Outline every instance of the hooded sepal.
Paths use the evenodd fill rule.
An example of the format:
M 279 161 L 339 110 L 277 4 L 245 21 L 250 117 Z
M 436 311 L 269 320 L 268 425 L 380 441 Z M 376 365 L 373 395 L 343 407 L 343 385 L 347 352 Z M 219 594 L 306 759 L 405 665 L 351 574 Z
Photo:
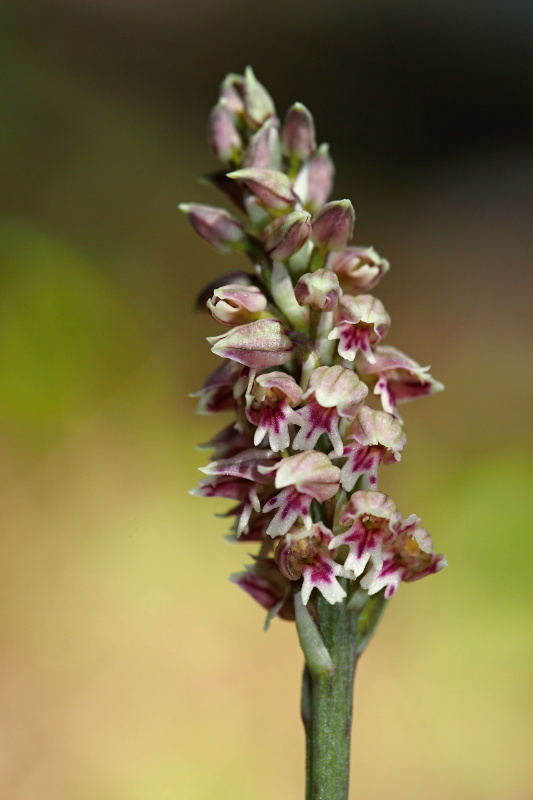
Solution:
M 244 111 L 246 119 L 249 125 L 254 128 L 258 128 L 270 117 L 275 115 L 275 108 L 274 103 L 270 95 L 266 89 L 257 79 L 251 67 L 249 66 L 245 68 L 243 94 L 244 92 Z
M 314 155 L 307 161 L 303 165 L 295 180 L 294 189 L 306 210 L 315 213 L 327 202 L 332 192 L 335 170 L 333 162 L 329 154 L 329 145 L 322 144 Z
M 181 203 L 178 208 L 186 214 L 193 227 L 200 236 L 213 247 L 220 252 L 227 253 L 234 251 L 242 251 L 246 250 L 247 235 L 242 224 L 226 210 L 207 205 L 192 203 Z
M 266 227 L 263 233 L 263 238 L 265 251 L 269 258 L 278 261 L 286 261 L 295 253 L 302 248 L 309 238 L 311 230 L 310 213 L 299 211 L 295 211 L 277 218 Z
M 296 202 L 297 198 L 293 190 L 289 177 L 284 172 L 258 167 L 248 167 L 228 173 L 226 177 L 244 184 L 249 191 L 269 210 L 280 211 L 288 210 Z
M 327 203 L 315 213 L 311 221 L 312 228 L 311 239 L 318 248 L 331 251 L 342 250 L 352 238 L 355 219 L 355 214 L 351 200 L 344 199 Z
M 328 312 L 333 311 L 337 306 L 342 293 L 337 276 L 331 270 L 321 268 L 312 273 L 307 273 L 300 277 L 296 284 L 294 291 L 298 303 L 303 306 L 308 306 L 316 310 Z
M 206 304 L 214 319 L 224 325 L 231 326 L 244 324 L 259 319 L 267 306 L 267 299 L 259 288 L 253 285 L 245 286 L 241 284 L 228 284 L 215 289 L 212 296 Z
M 390 268 L 389 262 L 383 258 L 371 247 L 350 246 L 339 252 L 329 253 L 326 260 L 325 267 L 336 273 L 343 289 L 348 292 L 353 293 L 368 292 L 374 288 Z
M 270 117 L 252 136 L 247 146 L 241 162 L 243 168 L 254 167 L 264 168 L 272 170 L 280 170 L 282 161 L 280 140 L 279 135 L 279 121 L 274 117 Z
M 242 139 L 237 127 L 235 116 L 228 102 L 225 98 L 221 98 L 212 110 L 208 122 L 208 141 L 212 151 L 217 158 L 225 163 L 238 162 L 243 145 Z
M 296 102 L 288 111 L 282 129 L 281 136 L 284 154 L 299 161 L 304 161 L 310 158 L 314 153 L 316 149 L 316 140 L 314 120 L 308 109 L 301 103 Z
M 282 323 L 278 320 L 272 319 L 262 319 L 233 328 L 229 332 L 216 337 L 208 337 L 208 342 L 212 344 L 212 352 L 221 357 L 227 358 L 254 369 L 260 369 L 284 364 L 291 359 L 293 346 Z

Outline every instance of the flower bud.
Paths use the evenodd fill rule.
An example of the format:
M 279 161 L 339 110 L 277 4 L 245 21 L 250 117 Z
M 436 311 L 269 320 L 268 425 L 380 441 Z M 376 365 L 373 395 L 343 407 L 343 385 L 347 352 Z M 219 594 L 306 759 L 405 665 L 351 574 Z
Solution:
M 355 219 L 355 215 L 352 203 L 348 200 L 330 202 L 323 206 L 314 216 L 311 223 L 312 227 L 311 239 L 317 246 L 331 250 L 342 250 L 352 238 Z
M 229 284 L 237 284 L 240 286 L 251 286 L 253 283 L 253 278 L 250 274 L 243 270 L 235 270 L 220 276 L 209 282 L 198 294 L 195 300 L 195 311 L 204 311 L 208 300 L 212 297 L 214 291 Z
M 305 106 L 300 103 L 296 103 L 288 110 L 282 130 L 282 143 L 284 153 L 290 157 L 294 157 L 300 161 L 304 161 L 309 158 L 316 150 L 316 146 L 315 127 L 313 117 Z
M 231 179 L 243 182 L 246 186 L 267 208 L 277 210 L 284 210 L 293 205 L 297 198 L 293 191 L 290 179 L 285 173 L 269 169 L 256 167 L 250 167 L 231 172 L 226 176 Z
M 242 162 L 242 167 L 257 167 L 278 170 L 281 166 L 281 149 L 279 137 L 279 121 L 275 118 L 269 118 L 251 138 L 245 152 Z
M 245 115 L 248 122 L 253 128 L 259 128 L 266 119 L 275 114 L 275 107 L 271 97 L 265 88 L 257 79 L 251 67 L 247 66 L 245 70 L 244 79 L 244 95 Z
M 294 190 L 304 205 L 306 209 L 313 213 L 319 210 L 327 201 L 331 195 L 335 170 L 333 162 L 329 154 L 329 148 L 328 144 L 321 144 L 314 156 L 304 164 L 295 181 Z
M 183 203 L 179 205 L 179 209 L 186 214 L 195 230 L 202 238 L 219 251 L 225 253 L 240 249 L 240 245 L 246 240 L 246 233 L 241 223 L 228 212 L 223 209 L 195 203 Z
M 336 273 L 342 286 L 352 292 L 367 292 L 374 288 L 390 267 L 389 262 L 383 258 L 371 247 L 355 247 L 349 247 L 342 251 L 329 254 L 326 261 L 326 267 Z
M 228 284 L 214 290 L 212 298 L 207 301 L 207 307 L 216 321 L 229 326 L 247 323 L 257 318 L 257 315 L 267 307 L 267 300 L 259 288 L 252 286 L 245 286 L 237 284 Z
M 295 295 L 298 302 L 302 306 L 306 305 L 318 310 L 329 312 L 336 308 L 342 293 L 337 276 L 328 269 L 320 269 L 312 273 L 308 273 L 302 276 L 298 281 L 295 287 Z
M 251 368 L 260 369 L 283 364 L 291 359 L 293 345 L 282 324 L 276 319 L 262 319 L 251 323 L 234 328 L 227 333 L 216 337 L 208 337 L 208 342 L 213 344 L 211 351 L 220 357 L 231 359 Z
M 228 103 L 225 99 L 220 99 L 212 110 L 208 122 L 208 139 L 211 149 L 217 158 L 225 162 L 235 161 L 242 149 L 242 139 L 236 127 L 234 114 L 232 112 Z
M 230 72 L 225 78 L 221 85 L 220 89 L 219 98 L 226 101 L 230 110 L 236 115 L 241 117 L 244 113 L 244 77 Z
M 302 247 L 309 238 L 311 230 L 310 215 L 306 212 L 293 212 L 276 219 L 268 225 L 263 234 L 265 252 L 272 260 L 285 261 Z

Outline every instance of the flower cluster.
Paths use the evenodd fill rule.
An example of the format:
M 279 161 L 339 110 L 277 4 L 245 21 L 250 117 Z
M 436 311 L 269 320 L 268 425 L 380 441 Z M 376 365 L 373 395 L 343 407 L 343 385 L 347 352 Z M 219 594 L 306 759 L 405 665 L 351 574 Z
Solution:
M 329 201 L 335 170 L 326 145 L 317 146 L 313 117 L 301 103 L 292 105 L 281 124 L 270 96 L 248 67 L 243 75 L 228 74 L 209 120 L 208 137 L 213 152 L 225 165 L 208 178 L 235 205 L 238 216 L 220 208 L 190 203 L 180 206 L 200 236 L 219 251 L 242 253 L 250 262 L 250 271 L 236 270 L 213 282 L 199 297 L 226 331 L 208 340 L 222 361 L 197 394 L 200 414 L 230 411 L 234 420 L 206 445 L 215 451 L 195 494 L 232 499 L 233 539 L 260 544 L 255 562 L 232 579 L 273 615 L 294 618 L 293 592 L 299 589 L 305 604 L 315 588 L 332 604 L 341 601 L 354 587 L 391 597 L 401 581 L 413 581 L 444 568 L 446 559 L 434 553 L 431 539 L 414 515 L 403 520 L 392 500 L 378 489 L 378 467 L 399 461 L 406 440 L 397 405 L 443 389 L 415 360 L 383 342 L 391 320 L 381 301 L 370 293 L 389 269 L 389 263 L 372 248 L 351 244 L 355 215 L 350 200 Z

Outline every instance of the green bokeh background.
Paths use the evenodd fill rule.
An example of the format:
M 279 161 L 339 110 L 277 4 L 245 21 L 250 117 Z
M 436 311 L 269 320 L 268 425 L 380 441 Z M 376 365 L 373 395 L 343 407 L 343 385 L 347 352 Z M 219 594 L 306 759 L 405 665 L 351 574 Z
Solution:
M 189 397 L 216 363 L 203 337 L 219 332 L 210 318 L 192 315 L 193 297 L 208 279 L 240 265 L 237 257 L 223 259 L 198 240 L 175 208 L 183 200 L 217 202 L 195 177 L 215 167 L 204 138 L 205 121 L 222 76 L 251 63 L 284 110 L 299 98 L 314 110 L 320 139 L 330 142 L 338 171 L 336 197 L 352 197 L 358 217 L 357 242 L 373 245 L 393 262 L 379 293 L 394 320 L 389 341 L 432 368 L 447 392 L 405 408 L 408 445 L 400 465 L 385 470 L 383 482 L 404 515 L 417 511 L 451 566 L 434 578 L 401 588 L 359 668 L 356 684 L 351 797 L 450 800 L 529 800 L 533 799 L 531 581 L 531 182 L 533 167 L 524 77 L 531 16 L 525 5 L 428 4 L 299 4 L 294 0 L 254 9 L 242 3 L 90 3 L 51 0 L 37 4 L 3 4 L 1 37 L 0 398 L 2 552 L 0 590 L 0 797 L 10 800 L 260 800 L 302 797 L 304 740 L 299 720 L 300 655 L 293 626 L 279 621 L 263 634 L 263 613 L 226 578 L 247 560 L 247 548 L 225 544 L 224 503 L 188 496 L 206 456 L 194 448 L 228 421 L 196 417 Z

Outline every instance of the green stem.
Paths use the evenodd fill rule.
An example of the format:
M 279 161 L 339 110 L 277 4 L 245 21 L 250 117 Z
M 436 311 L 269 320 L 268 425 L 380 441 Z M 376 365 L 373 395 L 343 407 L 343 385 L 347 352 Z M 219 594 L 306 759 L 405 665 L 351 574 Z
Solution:
M 333 671 L 313 674 L 307 665 L 305 670 L 302 699 L 302 708 L 307 741 L 307 785 L 306 800 L 347 800 L 348 796 L 353 687 L 357 656 L 356 641 L 358 613 L 347 609 L 345 604 L 331 606 L 320 596 L 317 606 L 320 629 L 333 663 Z
M 324 668 L 320 659 L 306 657 L 306 664 L 303 677 L 301 710 L 306 736 L 306 800 L 348 800 L 353 697 L 353 686 L 357 661 L 379 621 L 385 602 L 381 592 L 363 604 L 347 600 L 342 603 L 331 605 L 321 596 L 317 597 L 316 612 L 317 631 L 321 636 L 321 645 L 325 647 L 331 659 L 330 668 Z M 306 639 L 307 633 L 302 629 L 299 640 Z M 312 648 L 312 637 L 307 641 L 307 649 Z

